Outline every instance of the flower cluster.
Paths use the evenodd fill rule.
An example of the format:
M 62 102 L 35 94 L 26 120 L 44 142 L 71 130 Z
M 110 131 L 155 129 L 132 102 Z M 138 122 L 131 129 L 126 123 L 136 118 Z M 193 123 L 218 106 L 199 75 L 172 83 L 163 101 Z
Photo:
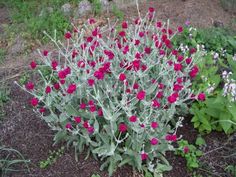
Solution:
M 223 92 L 223 96 L 229 96 L 231 101 L 233 102 L 236 101 L 236 79 L 235 81 L 232 77 L 231 79 L 232 73 L 233 72 L 229 72 L 225 71 L 222 74 L 222 79 L 223 77 L 225 84 L 224 82 Z
M 58 43 L 52 38 L 58 48 L 57 58 L 53 52 L 47 51 L 41 52 L 43 65 L 33 60 L 30 64 L 31 69 L 38 70 L 42 79 L 37 88 L 33 82 L 29 81 L 24 88 L 34 96 L 31 100 L 31 104 L 40 114 L 53 130 L 57 130 L 82 151 L 85 144 L 93 153 L 106 160 L 105 165 L 113 164 L 111 168 L 116 167 L 119 163 L 132 165 L 140 169 L 147 165 L 161 163 L 161 156 L 168 150 L 172 149 L 171 143 L 178 139 L 176 132 L 179 124 L 171 125 L 169 121 L 173 122 L 177 107 L 188 100 L 198 99 L 204 102 L 205 98 L 204 92 L 194 97 L 191 87 L 191 80 L 196 77 L 199 71 L 195 61 L 202 56 L 201 51 L 193 48 L 182 51 L 174 48 L 171 41 L 173 37 L 184 31 L 180 25 L 176 30 L 169 28 L 169 24 L 154 20 L 155 8 L 150 8 L 146 18 L 138 18 L 132 23 L 125 21 L 121 24 L 121 31 L 116 31 L 115 26 L 101 27 L 95 26 L 95 19 L 89 19 L 86 31 L 92 31 L 89 35 L 82 29 L 76 29 L 72 32 L 67 32 L 64 37 L 67 42 L 65 46 L 60 42 Z M 45 75 L 38 65 L 50 71 L 49 77 Z

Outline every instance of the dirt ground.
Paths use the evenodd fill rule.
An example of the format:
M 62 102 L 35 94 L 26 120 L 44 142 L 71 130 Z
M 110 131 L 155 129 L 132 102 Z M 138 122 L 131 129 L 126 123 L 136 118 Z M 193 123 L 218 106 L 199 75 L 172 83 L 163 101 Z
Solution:
M 27 69 L 27 65 L 30 60 L 37 58 L 37 53 L 34 49 L 29 53 L 25 53 L 21 45 L 23 40 L 19 37 L 10 45 L 4 35 L 4 24 L 11 24 L 10 20 L 8 10 L 0 6 L 0 47 L 8 50 L 4 63 L 0 65 L 0 80 L 6 80 L 5 84 L 8 84 L 10 89 L 10 100 L 4 107 L 6 114 L 3 120 L 0 124 L 0 142 L 6 146 L 14 148 L 21 152 L 25 158 L 31 160 L 30 168 L 30 172 L 24 173 L 14 173 L 9 176 L 14 177 L 89 177 L 93 174 L 99 174 L 103 177 L 108 177 L 107 171 L 100 172 L 99 168 L 100 162 L 95 161 L 92 157 L 84 161 L 86 154 L 81 154 L 78 162 L 75 161 L 74 154 L 72 149 L 66 150 L 63 156 L 58 159 L 54 164 L 45 169 L 39 169 L 39 161 L 47 159 L 50 150 L 58 149 L 60 146 L 53 146 L 53 133 L 48 127 L 32 110 L 28 103 L 30 96 L 18 88 L 13 81 L 18 80 L 21 73 Z M 235 19 L 235 14 L 225 11 L 220 5 L 219 0 L 157 0 L 152 2 L 152 6 L 156 8 L 157 12 L 157 18 L 164 20 L 170 19 L 171 23 L 174 27 L 178 25 L 184 25 L 185 21 L 189 20 L 192 25 L 198 27 L 212 27 L 217 22 L 221 23 L 225 26 L 230 26 L 236 29 L 236 25 Z M 204 176 L 229 177 L 229 174 L 225 173 L 224 168 L 227 164 L 236 164 L 236 157 L 229 156 L 236 147 L 236 134 L 228 137 L 222 133 L 214 132 L 203 137 L 208 145 L 203 148 L 204 154 L 200 160 L 203 165 L 198 171 Z M 165 174 L 165 177 L 185 177 L 192 176 L 186 167 L 186 163 L 184 159 L 169 153 L 167 156 L 173 167 L 172 171 Z M 179 135 L 183 135 L 183 138 L 194 144 L 198 132 L 192 126 L 190 122 L 190 118 L 186 118 L 183 128 L 179 130 Z M 118 170 L 114 175 L 116 177 L 129 177 L 142 176 L 132 171 L 131 167 L 125 167 Z M 137 14 L 137 10 L 135 6 L 124 8 L 126 19 L 133 19 Z M 139 5 L 141 13 L 144 14 L 149 6 L 146 2 Z M 12 50 L 15 46 L 16 50 Z

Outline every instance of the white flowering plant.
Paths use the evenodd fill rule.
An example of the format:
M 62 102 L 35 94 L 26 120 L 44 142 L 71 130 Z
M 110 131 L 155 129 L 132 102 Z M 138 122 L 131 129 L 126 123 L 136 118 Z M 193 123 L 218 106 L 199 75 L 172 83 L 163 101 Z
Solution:
M 148 170 L 154 173 L 160 173 L 160 165 L 168 165 L 165 156 L 166 151 L 174 150 L 172 143 L 178 140 L 177 130 L 181 123 L 182 119 L 174 119 L 178 107 L 184 105 L 187 101 L 196 99 L 204 101 L 205 97 L 204 92 L 194 96 L 191 87 L 192 79 L 197 75 L 199 70 L 196 63 L 202 56 L 202 50 L 193 48 L 182 53 L 178 48 L 174 48 L 171 41 L 173 37 L 184 31 L 181 26 L 174 30 L 170 28 L 169 23 L 158 22 L 154 21 L 155 8 L 150 8 L 144 19 L 140 16 L 131 23 L 124 21 L 121 25 L 121 31 L 116 31 L 116 25 L 109 22 L 107 26 L 99 27 L 95 26 L 95 19 L 89 19 L 82 29 L 75 28 L 73 32 L 66 32 L 65 37 L 65 44 L 49 36 L 57 48 L 53 50 L 40 52 L 41 60 L 31 62 L 30 67 L 39 73 L 39 82 L 30 81 L 22 88 L 34 96 L 30 102 L 36 112 L 48 123 L 49 127 L 56 132 L 55 141 L 65 140 L 75 147 L 76 152 L 81 152 L 85 150 L 104 161 L 100 169 L 107 167 L 111 176 L 116 168 L 128 164 L 140 170 Z
M 236 40 L 231 30 L 226 30 L 221 28 L 199 29 L 193 28 L 188 20 L 187 26 L 181 35 L 176 36 L 173 41 L 174 46 L 180 46 L 180 50 L 183 51 L 187 50 L 192 47 L 200 48 L 204 51 L 204 55 L 198 65 L 200 72 L 193 82 L 192 88 L 196 93 L 204 91 L 206 95 L 206 102 L 196 102 L 191 105 L 190 113 L 193 114 L 192 121 L 196 129 L 197 127 L 200 132 L 205 132 L 210 133 L 212 130 L 223 131 L 228 134 L 233 133 L 236 129 L 235 124 L 236 126 L 235 112 L 232 110 L 235 110 L 235 82 L 233 78 L 235 68 L 234 64 L 236 49 Z
M 205 56 L 203 62 L 199 63 L 199 67 L 201 71 L 193 83 L 192 89 L 199 91 L 205 90 L 206 96 L 206 101 L 202 103 L 203 102 L 195 102 L 191 107 L 190 112 L 194 115 L 192 119 L 195 128 L 198 128 L 200 132 L 205 132 L 210 133 L 212 130 L 223 131 L 227 134 L 235 132 L 236 128 L 236 115 L 235 117 L 236 103 L 235 101 L 236 97 L 236 82 L 235 84 L 236 63 L 231 55 L 227 54 L 227 60 L 225 61 L 220 58 L 219 57 L 216 61 L 214 57 L 215 53 L 213 52 L 208 52 Z

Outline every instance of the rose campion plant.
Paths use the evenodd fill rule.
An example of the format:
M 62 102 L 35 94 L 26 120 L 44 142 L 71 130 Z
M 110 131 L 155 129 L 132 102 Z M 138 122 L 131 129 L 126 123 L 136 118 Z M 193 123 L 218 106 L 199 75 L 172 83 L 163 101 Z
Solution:
M 158 164 L 168 164 L 165 158 L 166 151 L 175 150 L 171 144 L 179 138 L 176 134 L 178 128 L 181 124 L 180 120 L 174 121 L 177 108 L 189 100 L 197 99 L 204 100 L 204 93 L 194 96 L 191 87 L 191 81 L 198 73 L 196 62 L 202 56 L 202 52 L 198 49 L 193 50 L 183 53 L 173 47 L 171 39 L 183 31 L 181 26 L 175 30 L 169 29 L 169 24 L 154 21 L 155 8 L 150 8 L 146 16 L 135 19 L 133 23 L 123 22 L 120 31 L 116 31 L 115 25 L 110 25 L 103 27 L 95 27 L 95 18 L 91 24 L 91 18 L 83 29 L 76 29 L 72 32 L 65 32 L 65 44 L 50 37 L 57 47 L 56 51 L 40 51 L 41 63 L 35 60 L 30 63 L 31 69 L 39 72 L 40 78 L 38 82 L 29 81 L 23 88 L 34 96 L 29 102 L 55 132 L 55 141 L 65 140 L 75 147 L 76 152 L 88 151 L 103 160 L 102 169 L 107 167 L 111 176 L 116 168 L 128 164 L 140 170 L 147 170 L 158 174 Z M 44 70 L 49 71 L 45 75 Z

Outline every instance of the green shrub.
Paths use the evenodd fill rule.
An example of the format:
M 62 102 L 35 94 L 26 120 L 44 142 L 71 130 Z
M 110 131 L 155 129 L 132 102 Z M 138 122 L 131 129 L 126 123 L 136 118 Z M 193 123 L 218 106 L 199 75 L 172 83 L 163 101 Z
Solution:
M 198 43 L 198 45 L 204 45 L 204 48 L 209 52 L 213 51 L 215 52 L 222 53 L 222 49 L 226 49 L 227 53 L 233 55 L 236 53 L 236 39 L 235 32 L 233 29 L 223 28 L 207 28 L 197 29 L 190 26 L 191 27 L 185 28 L 184 33 L 180 36 L 176 36 L 175 40 L 175 44 L 179 46 L 182 43 L 189 46 L 190 47 L 196 47 Z
M 179 155 L 185 158 L 187 162 L 187 166 L 189 170 L 192 170 L 199 167 L 199 163 L 198 158 L 204 153 L 197 148 L 199 147 L 192 144 L 189 144 L 187 140 L 181 140 L 177 142 L 178 144 L 178 148 L 176 150 L 175 154 Z M 198 141 L 200 141 L 199 139 Z
M 44 0 L 42 2 L 31 0 L 27 1 L 17 0 L 10 0 L 5 3 L 9 8 L 11 13 L 11 17 L 14 25 L 10 28 L 15 28 L 17 33 L 19 33 L 19 29 L 24 36 L 28 39 L 36 39 L 42 41 L 48 40 L 44 36 L 43 31 L 53 31 L 57 28 L 57 37 L 61 38 L 65 30 L 69 30 L 70 23 L 69 18 L 65 16 L 61 10 L 61 6 L 68 1 L 64 0 L 58 0 L 54 1 Z M 75 1 L 71 0 L 70 3 L 75 3 Z
M 69 29 L 70 24 L 68 20 L 62 13 L 61 11 L 56 11 L 48 15 L 47 13 L 40 17 L 33 17 L 28 20 L 25 27 L 26 28 L 28 29 L 31 37 L 35 39 L 41 39 L 45 40 L 48 39 L 44 37 L 44 33 L 42 32 L 46 31 L 48 32 L 51 31 L 55 31 L 53 30 L 57 29 L 57 35 L 59 39 L 63 36 L 64 32 L 65 29 Z
M 192 104 L 190 111 L 193 115 L 192 122 L 194 123 L 194 127 L 199 129 L 200 132 L 211 132 L 212 130 L 223 131 L 228 134 L 233 133 L 236 129 L 236 116 L 235 118 L 236 103 L 234 99 L 235 91 L 234 86 L 236 71 L 235 52 L 236 54 L 236 40 L 234 36 L 230 33 L 230 30 L 226 30 L 221 28 L 203 29 L 198 30 L 191 27 L 185 30 L 183 34 L 176 39 L 176 44 L 179 44 L 181 39 L 184 47 L 186 44 L 190 47 L 197 47 L 204 48 L 206 51 L 205 57 L 201 59 L 199 63 L 200 73 L 194 81 L 192 86 L 193 90 L 197 91 L 205 91 L 207 96 L 206 101 L 204 102 L 196 102 Z M 222 73 L 231 71 L 232 75 L 227 79 L 223 79 Z M 228 84 L 230 87 L 225 88 Z

